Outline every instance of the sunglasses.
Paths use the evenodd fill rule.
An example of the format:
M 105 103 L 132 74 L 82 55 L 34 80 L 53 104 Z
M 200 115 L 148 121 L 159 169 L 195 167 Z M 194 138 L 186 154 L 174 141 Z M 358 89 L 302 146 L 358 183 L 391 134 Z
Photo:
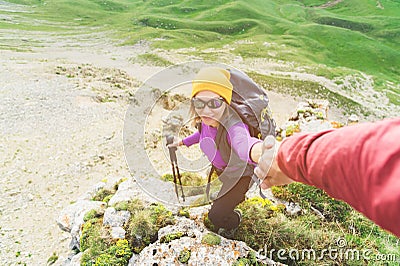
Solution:
M 223 104 L 224 100 L 224 98 L 220 97 L 218 98 L 213 98 L 207 101 L 204 101 L 197 98 L 193 98 L 192 101 L 193 104 L 195 109 L 204 109 L 206 105 L 211 109 L 216 109 L 220 108 Z

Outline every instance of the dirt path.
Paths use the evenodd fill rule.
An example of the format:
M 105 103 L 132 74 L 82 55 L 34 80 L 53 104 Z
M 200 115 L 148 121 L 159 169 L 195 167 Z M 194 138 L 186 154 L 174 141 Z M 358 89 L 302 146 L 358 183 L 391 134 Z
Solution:
M 99 181 L 110 176 L 128 176 L 129 172 L 125 162 L 122 144 L 123 121 L 127 105 L 125 99 L 116 98 L 111 101 L 100 101 L 106 96 L 112 95 L 112 86 L 94 75 L 114 75 L 115 68 L 126 70 L 127 76 L 145 79 L 158 68 L 154 67 L 139 67 L 129 62 L 129 58 L 145 51 L 145 46 L 131 47 L 116 47 L 110 42 L 104 41 L 104 37 L 94 34 L 65 39 L 50 34 L 2 31 L 0 35 L 4 41 L 5 37 L 14 42 L 24 36 L 20 47 L 24 47 L 27 43 L 47 43 L 45 47 L 30 46 L 30 52 L 1 51 L 0 77 L 1 84 L 0 91 L 0 173 L 1 179 L 0 192 L 4 199 L 0 202 L 0 260 L 7 265 L 25 264 L 32 265 L 44 265 L 49 257 L 55 252 L 60 255 L 59 263 L 68 252 L 69 234 L 63 234 L 56 224 L 56 219 L 61 210 Z M 58 74 L 60 68 L 76 69 L 90 63 L 87 68 L 93 71 L 93 77 L 67 78 L 64 73 Z M 132 77 L 131 82 L 138 84 Z

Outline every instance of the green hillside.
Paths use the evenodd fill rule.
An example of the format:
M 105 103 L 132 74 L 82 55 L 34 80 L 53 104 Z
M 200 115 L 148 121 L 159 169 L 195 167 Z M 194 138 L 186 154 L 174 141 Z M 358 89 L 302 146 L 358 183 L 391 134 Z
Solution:
M 199 49 L 210 47 L 220 47 L 242 39 L 254 41 L 254 45 L 236 45 L 234 53 L 249 57 L 272 57 L 266 52 L 275 51 L 274 59 L 297 62 L 304 65 L 322 64 L 332 68 L 343 67 L 362 71 L 383 80 L 389 80 L 398 84 L 400 55 L 400 2 L 392 0 L 345 0 L 325 9 L 320 6 L 328 1 L 308 0 L 299 1 L 289 0 L 269 0 L 228 1 L 224 0 L 204 1 L 161 0 L 157 1 L 99 0 L 74 0 L 44 1 L 12 0 L 12 2 L 36 6 L 33 13 L 24 15 L 30 17 L 62 22 L 66 25 L 80 25 L 95 26 L 115 32 L 116 38 L 122 38 L 131 44 L 143 39 L 158 40 L 153 43 L 154 47 L 167 48 L 195 47 Z M 31 25 L 0 23 L 1 27 L 14 27 L 36 29 Z M 44 30 L 43 25 L 37 25 L 38 30 Z M 54 30 L 53 26 L 48 30 Z

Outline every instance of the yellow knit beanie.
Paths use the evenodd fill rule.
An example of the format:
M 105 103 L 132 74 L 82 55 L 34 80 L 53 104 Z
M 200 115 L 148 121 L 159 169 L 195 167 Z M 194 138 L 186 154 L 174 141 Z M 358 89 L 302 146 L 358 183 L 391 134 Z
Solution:
M 230 104 L 232 96 L 232 91 L 233 87 L 230 81 L 230 75 L 229 71 L 221 68 L 215 67 L 209 67 L 200 69 L 192 83 L 192 90 L 191 97 L 194 97 L 198 92 L 203 91 L 211 91 L 216 93 L 225 99 L 228 104 Z

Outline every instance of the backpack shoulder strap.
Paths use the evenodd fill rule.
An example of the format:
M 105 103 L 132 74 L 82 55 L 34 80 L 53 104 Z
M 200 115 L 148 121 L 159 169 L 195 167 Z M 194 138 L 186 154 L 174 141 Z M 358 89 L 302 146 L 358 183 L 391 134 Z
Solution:
M 216 142 L 217 148 L 220 152 L 222 158 L 227 164 L 228 174 L 235 178 L 239 178 L 248 174 L 250 177 L 253 172 L 254 167 L 246 162 L 242 161 L 240 158 L 231 146 L 228 141 L 228 131 L 233 125 L 243 121 L 235 114 L 229 114 L 221 123 L 218 129 L 216 137 Z M 238 169 L 236 170 L 232 169 Z
M 201 134 L 202 127 L 202 123 L 201 122 L 197 122 L 195 126 L 195 127 Z
M 207 185 L 206 187 L 206 191 L 207 201 L 210 202 L 210 193 L 211 179 L 213 174 L 215 170 L 214 164 L 213 166 L 212 164 L 210 171 L 208 175 Z

